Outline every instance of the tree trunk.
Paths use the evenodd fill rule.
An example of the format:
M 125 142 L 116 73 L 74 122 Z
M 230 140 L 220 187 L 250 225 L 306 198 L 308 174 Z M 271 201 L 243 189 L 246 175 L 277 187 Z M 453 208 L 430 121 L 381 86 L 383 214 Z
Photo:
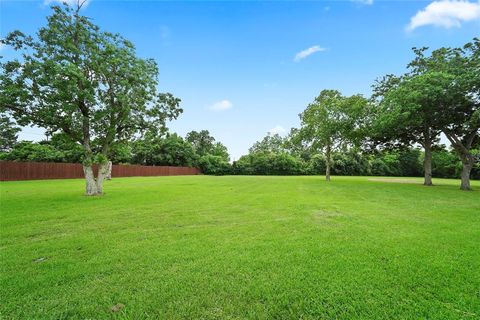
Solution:
M 109 161 L 108 164 L 108 171 L 106 177 L 107 180 L 111 180 L 112 176 L 112 161 Z
M 331 149 L 329 143 L 326 148 L 326 181 L 330 181 L 330 177 L 331 155 Z
M 426 142 L 424 146 L 425 157 L 424 158 L 424 185 L 428 186 L 432 186 L 432 153 L 431 146 L 430 142 Z
M 100 164 L 98 169 L 98 173 L 96 181 L 97 193 L 99 195 L 103 193 L 103 183 L 104 181 L 107 177 L 109 173 L 109 162 L 105 162 L 107 163 Z
M 469 136 L 465 138 L 465 142 L 449 130 L 444 130 L 444 133 L 451 143 L 451 144 L 456 151 L 463 165 L 461 175 L 461 181 L 460 190 L 471 190 L 470 181 L 470 174 L 473 167 L 475 163 L 475 158 L 471 152 L 471 148 L 473 141 L 478 133 L 478 131 L 473 131 Z
M 463 165 L 461 175 L 461 184 L 460 189 L 463 190 L 471 190 L 470 181 L 470 174 L 474 164 L 474 157 L 471 155 L 465 155 L 461 157 L 462 163 Z
M 89 196 L 93 196 L 98 194 L 98 191 L 97 186 L 92 167 L 91 165 L 88 166 L 84 165 L 83 168 L 86 181 L 86 195 Z

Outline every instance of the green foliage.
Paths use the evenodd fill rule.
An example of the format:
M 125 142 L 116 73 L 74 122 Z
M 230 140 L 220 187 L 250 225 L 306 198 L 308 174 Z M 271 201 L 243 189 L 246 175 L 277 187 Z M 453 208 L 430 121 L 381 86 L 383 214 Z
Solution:
M 208 130 L 201 130 L 200 132 L 194 131 L 187 133 L 185 140 L 191 144 L 196 154 L 200 157 L 207 155 L 213 155 L 221 157 L 225 162 L 229 162 L 229 156 L 227 148 L 220 142 L 216 142 L 215 137 L 211 136 Z
M 250 148 L 250 153 L 232 164 L 232 174 L 254 175 L 324 175 L 326 171 L 326 156 L 320 153 L 315 153 L 315 148 L 304 139 L 305 130 L 292 129 L 288 137 L 284 138 L 277 136 L 267 136 Z M 343 147 L 331 152 L 330 157 L 331 172 L 335 175 L 376 175 L 399 176 L 420 176 L 422 171 L 420 150 L 409 148 L 377 150 L 373 152 L 363 152 L 361 148 L 349 146 L 348 142 Z
M 198 158 L 191 144 L 175 133 L 173 134 L 168 134 L 164 137 L 154 137 L 150 136 L 143 139 L 136 140 L 132 145 L 132 162 L 145 165 L 186 166 L 195 166 Z
M 326 179 L 330 181 L 330 175 L 332 164 L 332 152 L 335 150 L 345 150 L 349 147 L 356 147 L 362 144 L 368 132 L 368 101 L 360 95 L 346 97 L 336 90 L 322 90 L 319 96 L 315 98 L 314 102 L 308 105 L 304 112 L 300 116 L 302 126 L 299 133 L 293 133 L 294 140 L 294 144 L 301 145 L 301 141 L 306 142 L 311 150 L 324 152 L 326 165 Z
M 208 154 L 220 157 L 224 162 L 228 162 L 230 159 L 230 158 L 227 147 L 220 142 L 216 142 L 215 144 L 214 142 L 213 148 L 206 153 Z
M 286 153 L 279 153 L 277 154 L 272 154 L 270 158 L 272 163 L 271 170 L 268 174 L 279 175 L 299 175 L 304 173 L 303 169 L 304 165 L 302 161 Z
M 399 169 L 403 176 L 421 176 L 423 172 L 422 166 L 420 162 L 420 158 L 421 152 L 417 149 L 410 149 L 406 149 L 400 150 L 399 155 Z M 440 177 L 442 176 L 437 176 Z
M 453 152 L 445 150 L 438 150 L 433 152 L 432 163 L 432 171 L 435 176 L 449 178 L 457 178 L 459 177 L 462 165 L 457 155 Z
M 462 161 L 463 169 L 461 189 L 469 190 L 470 171 L 475 165 L 475 158 L 472 152 L 474 141 L 479 138 L 480 122 L 480 46 L 480 39 L 476 38 L 461 48 L 441 48 L 426 54 L 428 48 L 414 48 L 415 58 L 408 66 L 408 73 L 398 77 L 391 75 L 386 76 L 375 84 L 373 99 L 378 107 L 375 113 L 375 120 L 372 127 L 373 136 L 377 143 L 411 145 L 415 143 L 421 144 L 425 150 L 425 168 L 429 167 L 431 150 L 438 141 L 440 132 L 443 132 Z M 430 173 L 426 172 L 426 182 Z
M 20 132 L 20 128 L 12 121 L 8 115 L 4 114 L 0 114 L 0 152 L 5 152 L 9 150 L 14 146 L 17 141 L 17 133 Z
M 331 170 L 333 174 L 341 176 L 350 175 L 354 176 L 363 175 L 388 176 L 422 176 L 422 153 L 417 149 L 403 148 L 398 149 L 379 151 L 372 153 L 365 153 L 358 149 L 343 150 L 332 152 Z M 289 153 L 282 152 L 278 153 L 268 152 L 255 152 L 242 157 L 233 163 L 232 170 L 232 174 L 247 175 L 324 175 L 326 171 L 325 158 L 322 154 L 313 155 L 307 162 L 293 152 Z M 439 173 L 438 177 L 447 177 Z
M 225 174 L 230 173 L 231 167 L 228 161 L 229 157 L 227 148 L 219 142 L 214 141 L 203 157 L 196 153 L 192 144 L 176 134 L 168 133 L 164 137 L 155 136 L 149 133 L 144 137 L 130 143 L 121 141 L 112 144 L 109 150 L 109 159 L 114 163 L 166 166 L 177 166 L 202 167 L 204 174 Z M 61 162 L 82 163 L 86 165 L 91 165 L 97 163 L 103 163 L 109 160 L 100 152 L 93 152 L 97 155 L 85 160 L 82 146 L 65 134 L 58 133 L 53 135 L 49 141 L 34 142 L 24 142 L 17 144 L 10 150 L 0 154 L 0 160 L 19 161 L 38 161 Z
M 476 149 L 472 149 L 471 152 L 475 159 L 475 162 L 472 171 L 471 175 L 473 179 L 480 179 L 480 148 Z
M 237 175 L 254 175 L 254 171 L 252 166 L 251 163 L 251 155 L 249 154 L 250 155 L 245 155 L 241 157 L 237 160 L 233 162 L 232 166 L 231 173 Z
M 403 148 L 398 150 L 392 150 L 380 152 L 376 152 L 375 154 L 368 156 L 369 160 L 369 167 L 366 173 L 377 176 L 407 176 L 411 177 L 420 176 L 423 174 L 422 167 L 422 161 L 421 152 L 417 149 Z M 441 175 L 436 177 L 442 177 Z
M 211 136 L 208 130 L 201 130 L 200 132 L 194 131 L 187 133 L 185 140 L 189 142 L 193 147 L 195 151 L 199 156 L 203 156 L 209 154 L 211 150 L 212 150 L 214 146 L 215 138 Z
M 243 156 L 233 164 L 233 169 L 234 173 L 244 175 L 252 174 L 255 175 L 297 175 L 304 174 L 306 165 L 299 159 L 286 153 L 255 152 L 245 156 Z
M 374 157 L 376 158 L 371 159 L 369 163 L 370 169 L 370 174 L 374 176 L 384 176 L 395 175 L 391 173 L 394 170 L 387 165 L 385 161 L 378 157 Z
M 39 143 L 52 146 L 56 150 L 63 153 L 64 157 L 64 162 L 73 163 L 77 163 L 81 162 L 84 154 L 82 146 L 77 142 L 73 141 L 69 136 L 63 133 L 58 133 L 52 135 L 48 141 L 43 141 Z
M 388 76 L 377 82 L 374 88 L 374 95 L 378 100 L 375 123 L 373 124 L 374 132 L 374 138 L 381 143 L 390 143 L 406 145 L 417 143 L 431 148 L 439 139 L 440 128 L 433 117 L 434 105 L 439 102 L 435 100 L 437 87 L 428 82 L 436 77 L 427 75 L 412 75 L 408 74 L 400 77 Z M 442 79 L 443 74 L 438 74 L 438 83 L 440 80 L 450 81 L 447 79 Z
M 23 141 L 16 144 L 8 153 L 4 153 L 0 154 L 0 160 L 11 161 L 20 161 L 43 162 L 65 162 L 65 155 L 63 152 L 56 150 L 53 146 L 46 144 L 35 143 L 30 141 Z
M 336 146 L 344 146 L 349 144 L 356 145 L 360 143 L 364 135 L 364 125 L 367 106 L 367 100 L 360 95 L 356 95 L 349 97 L 343 96 L 339 91 L 333 90 L 323 90 L 313 103 L 312 102 L 300 116 L 302 123 L 303 139 L 310 141 L 313 146 L 318 149 L 322 149 L 329 146 L 333 149 Z
M 292 155 L 300 158 L 305 161 L 310 161 L 312 157 L 319 156 L 318 150 L 313 147 L 309 142 L 309 138 L 306 137 L 307 132 L 304 130 L 296 128 L 292 128 L 288 136 L 283 139 L 283 145 L 286 151 Z
M 210 154 L 205 155 L 200 157 L 198 161 L 198 165 L 202 172 L 202 173 L 210 175 L 225 175 L 231 173 L 231 167 L 229 163 L 221 156 Z
M 98 155 L 97 153 L 93 159 L 93 163 L 98 164 L 105 164 L 109 161 L 106 155 L 99 153 Z
M 309 173 L 310 174 L 317 175 L 321 175 L 325 174 L 326 167 L 325 166 L 325 158 L 324 156 L 320 154 L 315 154 L 317 155 L 312 156 L 307 164 L 308 166 L 305 171 Z
M 118 164 L 128 164 L 132 163 L 132 147 L 131 143 L 125 142 L 118 142 L 111 145 L 110 150 L 110 154 L 109 158 L 113 163 Z
M 257 142 L 249 149 L 249 153 L 259 153 L 261 152 L 266 153 L 280 153 L 286 151 L 286 139 L 282 138 L 278 133 L 273 135 L 269 134 L 262 139 L 262 140 Z
M 0 109 L 10 111 L 20 125 L 32 124 L 44 128 L 50 133 L 62 132 L 81 145 L 83 149 L 85 163 L 97 162 L 92 158 L 97 154 L 97 161 L 103 161 L 110 156 L 110 149 L 116 142 L 128 140 L 137 133 L 147 131 L 159 134 L 166 130 L 165 124 L 167 120 L 174 119 L 183 111 L 179 108 L 180 100 L 169 94 L 157 93 L 158 67 L 154 60 L 138 58 L 133 44 L 119 35 L 101 31 L 99 27 L 93 24 L 91 19 L 80 14 L 81 2 L 76 6 L 65 5 L 52 7 L 53 13 L 48 18 L 48 24 L 40 29 L 36 38 L 24 35 L 21 31 L 15 31 L 7 35 L 3 42 L 22 53 L 22 60 L 5 61 L 0 64 Z

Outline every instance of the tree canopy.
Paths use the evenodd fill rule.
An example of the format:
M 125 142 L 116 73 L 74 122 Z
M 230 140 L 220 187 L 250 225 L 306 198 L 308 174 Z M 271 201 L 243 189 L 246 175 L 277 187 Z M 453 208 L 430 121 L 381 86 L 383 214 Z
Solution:
M 83 160 L 86 179 L 86 194 L 91 195 L 101 194 L 108 158 L 111 154 L 111 147 L 117 141 L 129 139 L 134 135 L 145 131 L 164 132 L 166 121 L 177 118 L 182 111 L 179 107 L 180 100 L 169 93 L 165 94 L 157 92 L 158 76 L 158 67 L 154 60 L 138 58 L 133 44 L 119 35 L 102 31 L 80 12 L 83 2 L 78 2 L 76 7 L 65 5 L 52 7 L 53 13 L 48 19 L 48 24 L 39 30 L 36 37 L 27 36 L 18 30 L 8 34 L 4 42 L 22 53 L 23 59 L 1 62 L 0 87 L 0 108 L 9 111 L 21 125 L 35 125 L 45 128 L 49 134 L 63 132 L 83 148 Z M 96 180 L 91 165 L 96 162 L 101 164 Z
M 425 154 L 424 163 L 425 185 L 432 185 L 432 150 L 439 141 L 441 131 L 447 137 L 453 147 L 457 152 L 463 164 L 461 189 L 470 189 L 469 180 L 470 172 L 474 164 L 474 158 L 471 152 L 473 142 L 478 136 L 480 125 L 479 97 L 480 69 L 479 49 L 480 43 L 478 39 L 474 39 L 471 43 L 466 44 L 463 48 L 442 48 L 435 50 L 428 56 L 427 52 L 428 48 L 414 48 L 415 57 L 408 66 L 408 72 L 398 77 L 389 74 L 375 84 L 373 97 L 378 106 L 374 128 L 377 142 L 395 142 L 408 145 L 418 143 L 424 148 Z
M 21 130 L 11 119 L 10 117 L 5 114 L 0 114 L 0 152 L 5 152 L 11 150 L 17 142 L 18 134 Z
M 367 104 L 367 100 L 360 95 L 346 97 L 336 90 L 323 90 L 313 103 L 309 104 L 305 110 L 300 116 L 302 125 L 302 138 L 310 143 L 312 148 L 318 150 L 324 150 L 325 154 L 326 168 L 326 179 L 330 181 L 331 154 L 333 149 L 345 147 L 347 144 L 358 145 L 365 134 L 364 130 L 364 126 Z

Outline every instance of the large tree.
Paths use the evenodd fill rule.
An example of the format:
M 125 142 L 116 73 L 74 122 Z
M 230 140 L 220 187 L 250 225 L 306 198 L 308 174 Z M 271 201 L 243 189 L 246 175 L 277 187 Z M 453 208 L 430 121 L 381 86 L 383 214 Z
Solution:
M 434 85 L 428 75 L 420 74 L 408 74 L 398 77 L 389 75 L 378 81 L 374 87 L 374 93 L 373 97 L 378 107 L 376 111 L 376 118 L 372 127 L 374 140 L 379 144 L 396 146 L 401 145 L 408 146 L 417 143 L 423 147 L 425 155 L 424 158 L 424 185 L 428 186 L 432 185 L 432 151 L 434 147 L 439 141 L 440 129 L 434 117 L 435 100 L 436 96 L 432 94 L 439 87 Z
M 446 112 L 439 110 L 442 127 L 442 131 L 448 139 L 462 162 L 463 168 L 461 174 L 461 190 L 470 190 L 470 175 L 475 162 L 480 160 L 475 156 L 473 151 L 475 142 L 479 140 L 480 128 L 480 41 L 477 37 L 473 42 L 466 44 L 463 48 L 459 48 L 446 50 L 444 57 L 448 74 L 453 75 L 453 84 L 456 94 L 453 95 L 453 99 L 445 99 L 446 105 L 439 105 L 440 109 L 445 109 Z M 434 53 L 431 57 L 435 59 Z
M 136 140 L 132 144 L 132 159 L 134 163 L 139 163 L 144 165 L 185 166 L 195 166 L 199 158 L 196 154 L 191 144 L 175 133 L 168 133 L 163 137 L 147 135 L 141 139 Z
M 86 182 L 86 195 L 103 194 L 103 181 L 108 173 L 108 160 L 112 145 L 121 140 L 129 139 L 138 132 L 148 131 L 163 131 L 167 120 L 176 118 L 181 112 L 179 105 L 180 100 L 169 94 L 161 94 L 157 92 L 158 67 L 153 60 L 137 58 L 134 45 L 117 34 L 103 32 L 86 17 L 79 13 L 84 2 L 79 1 L 75 6 L 52 6 L 53 14 L 49 16 L 47 26 L 40 29 L 36 37 L 25 36 L 20 30 L 10 33 L 2 42 L 21 52 L 22 58 L 1 63 L 0 84 L 0 108 L 9 110 L 20 124 L 33 124 L 46 129 L 50 133 L 63 132 L 83 148 L 83 163 Z M 100 165 L 96 178 L 92 166 L 95 162 Z
M 361 141 L 365 134 L 366 122 L 365 124 L 367 105 L 367 100 L 360 95 L 355 95 L 348 97 L 343 96 L 338 90 L 323 90 L 300 116 L 302 124 L 302 137 L 309 142 L 314 150 L 324 150 L 326 169 L 326 180 L 330 182 L 330 175 L 332 160 L 332 154 L 333 150 L 351 145 L 358 145 Z
M 196 153 L 201 156 L 208 154 L 213 147 L 215 142 L 215 137 L 211 136 L 209 130 L 203 130 L 199 131 L 192 131 L 187 134 L 185 140 L 191 143 Z
M 463 167 L 461 174 L 461 190 L 470 190 L 470 175 L 476 160 L 473 153 L 474 141 L 479 138 L 480 122 L 480 39 L 476 38 L 462 48 L 442 48 L 435 50 L 429 55 L 425 54 L 427 48 L 416 49 L 416 57 L 409 66 L 423 88 L 421 95 L 428 97 L 429 115 L 433 120 L 438 128 L 444 133 L 461 160 Z
M 286 147 L 284 138 L 278 134 L 267 134 L 262 140 L 255 142 L 251 148 L 249 148 L 249 153 L 263 152 L 272 153 L 279 153 L 286 152 Z
M 203 130 L 199 131 L 192 131 L 187 134 L 185 140 L 189 142 L 193 147 L 197 156 L 202 157 L 208 155 L 218 156 L 222 159 L 227 162 L 229 161 L 229 154 L 227 148 L 222 143 L 217 141 L 213 136 L 211 136 L 209 130 Z

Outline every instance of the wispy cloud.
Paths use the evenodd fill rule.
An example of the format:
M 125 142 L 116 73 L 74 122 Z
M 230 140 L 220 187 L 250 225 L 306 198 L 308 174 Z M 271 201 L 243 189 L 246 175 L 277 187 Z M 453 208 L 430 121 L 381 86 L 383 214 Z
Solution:
M 172 36 L 172 33 L 171 28 L 165 25 L 159 25 L 157 30 L 156 32 L 158 36 L 159 40 L 157 41 L 162 45 L 166 46 L 170 45 Z
M 233 103 L 231 101 L 227 100 L 221 100 L 209 106 L 209 109 L 213 111 L 224 111 L 232 108 L 233 107 Z
M 286 129 L 279 125 L 276 125 L 274 128 L 270 129 L 268 133 L 272 135 L 278 134 L 280 135 L 284 135 L 286 133 Z
M 407 31 L 412 31 L 417 28 L 428 25 L 432 25 L 445 28 L 460 27 L 463 21 L 464 22 L 480 19 L 480 1 L 476 2 L 472 2 L 461 0 L 443 0 L 441 1 L 434 1 L 422 10 L 418 11 L 410 20 L 410 22 L 406 28 Z
M 159 34 L 162 40 L 163 38 L 164 40 L 169 38 L 171 34 L 171 30 L 168 26 L 162 25 L 159 28 Z
M 276 82 L 267 82 L 269 83 L 265 83 L 264 82 L 263 87 L 269 89 L 273 89 L 278 87 L 278 83 Z
M 317 52 L 325 51 L 326 49 L 319 46 L 320 45 L 316 45 L 306 49 L 299 52 L 295 55 L 294 60 L 296 62 L 298 62 Z

